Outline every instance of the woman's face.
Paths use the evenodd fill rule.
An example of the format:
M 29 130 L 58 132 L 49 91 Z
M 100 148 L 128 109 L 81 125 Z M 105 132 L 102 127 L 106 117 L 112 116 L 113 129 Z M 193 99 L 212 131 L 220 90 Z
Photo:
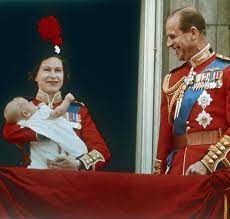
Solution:
M 63 66 L 62 62 L 59 58 L 55 57 L 51 57 L 42 61 L 40 65 L 39 69 L 36 76 L 35 80 L 38 84 L 39 89 L 46 93 L 51 95 L 56 93 L 59 91 L 63 84 L 64 77 Z

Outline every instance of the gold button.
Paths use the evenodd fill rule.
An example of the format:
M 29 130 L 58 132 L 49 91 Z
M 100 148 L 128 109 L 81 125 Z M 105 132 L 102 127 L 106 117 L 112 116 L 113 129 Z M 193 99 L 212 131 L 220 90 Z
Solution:
M 189 121 L 186 121 L 186 124 L 189 124 Z
M 213 159 L 217 159 L 218 157 L 218 156 L 214 154 L 212 157 Z
M 184 90 L 184 92 L 187 88 L 187 85 L 183 84 L 185 85 L 182 85 L 182 90 Z
M 221 145 L 220 150 L 224 151 L 226 149 L 223 145 L 222 147 Z
M 189 131 L 191 129 L 188 125 L 188 127 L 186 127 L 186 131 Z
M 226 146 L 230 145 L 229 144 L 229 142 L 228 141 L 224 141 L 223 145 Z
M 211 164 L 215 162 L 211 159 L 209 159 L 208 162 L 209 163 Z
M 216 152 L 219 156 L 222 152 L 218 150 L 218 151 Z

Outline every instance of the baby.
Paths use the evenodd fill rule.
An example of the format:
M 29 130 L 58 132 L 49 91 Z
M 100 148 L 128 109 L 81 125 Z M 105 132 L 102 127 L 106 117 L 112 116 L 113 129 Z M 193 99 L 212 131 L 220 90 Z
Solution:
M 24 98 L 20 97 L 15 98 L 6 105 L 4 112 L 4 117 L 8 123 L 18 123 L 22 128 L 26 127 L 31 129 L 41 136 L 45 136 L 46 138 L 40 141 L 30 142 L 30 146 L 31 156 L 30 154 L 31 162 L 29 168 L 45 169 L 48 168 L 47 164 L 47 160 L 54 160 L 60 156 L 69 156 L 74 159 L 88 152 L 86 146 L 82 140 L 77 136 L 73 129 L 73 124 L 67 120 L 62 116 L 67 110 L 70 105 L 75 99 L 73 95 L 69 93 L 65 97 L 65 98 L 61 104 L 53 110 L 44 103 L 42 103 L 37 106 L 30 102 Z

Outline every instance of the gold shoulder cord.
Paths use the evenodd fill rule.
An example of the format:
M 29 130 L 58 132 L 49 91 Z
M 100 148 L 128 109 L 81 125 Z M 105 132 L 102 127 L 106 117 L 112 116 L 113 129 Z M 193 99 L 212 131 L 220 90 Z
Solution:
M 166 75 L 163 82 L 163 92 L 166 94 L 168 106 L 168 121 L 171 125 L 172 121 L 172 110 L 175 103 L 178 99 L 182 90 L 183 90 L 183 86 L 185 85 L 184 80 L 186 77 L 184 76 L 175 84 L 171 87 L 169 87 L 169 82 L 171 77 L 171 73 L 167 74 Z M 172 96 L 171 101 L 169 100 L 169 96 Z

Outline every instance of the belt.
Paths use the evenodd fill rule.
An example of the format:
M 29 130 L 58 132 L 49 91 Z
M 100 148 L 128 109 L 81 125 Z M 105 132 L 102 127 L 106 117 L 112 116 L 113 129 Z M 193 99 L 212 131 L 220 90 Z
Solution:
M 173 144 L 176 149 L 181 149 L 186 147 L 190 145 L 195 145 L 216 144 L 219 140 L 221 136 L 222 132 L 221 129 L 217 129 L 219 130 L 203 131 L 191 133 L 184 135 L 177 136 L 173 136 Z

